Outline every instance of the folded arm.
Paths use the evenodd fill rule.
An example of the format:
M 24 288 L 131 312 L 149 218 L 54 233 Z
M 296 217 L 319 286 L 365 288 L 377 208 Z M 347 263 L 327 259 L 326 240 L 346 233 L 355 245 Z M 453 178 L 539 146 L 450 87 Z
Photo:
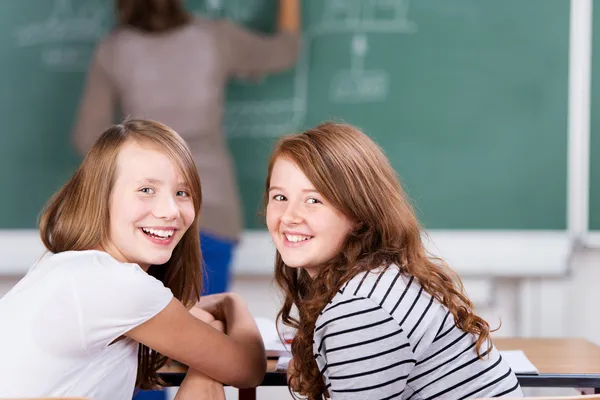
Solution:
M 261 383 L 266 371 L 266 356 L 262 339 L 254 320 L 242 299 L 234 294 L 226 294 L 222 296 L 221 308 L 225 322 L 226 335 L 192 315 L 178 300 L 173 299 L 165 309 L 152 318 L 129 331 L 126 335 L 168 357 L 178 361 L 203 374 L 217 381 L 237 387 L 255 387 Z

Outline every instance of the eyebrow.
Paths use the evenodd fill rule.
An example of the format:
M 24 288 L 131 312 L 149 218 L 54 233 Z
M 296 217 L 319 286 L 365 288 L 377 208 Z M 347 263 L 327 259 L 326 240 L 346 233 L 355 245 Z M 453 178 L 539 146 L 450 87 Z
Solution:
M 308 193 L 320 193 L 315 189 L 302 189 L 301 192 Z M 273 191 L 274 190 L 284 191 L 283 188 L 282 188 L 278 186 L 272 186 L 269 188 L 269 192 Z
M 151 184 L 160 185 L 164 184 L 164 181 L 159 179 L 153 178 L 146 178 L 138 181 L 138 183 L 143 184 Z M 176 184 L 179 186 L 187 186 L 187 183 L 183 181 L 180 181 Z

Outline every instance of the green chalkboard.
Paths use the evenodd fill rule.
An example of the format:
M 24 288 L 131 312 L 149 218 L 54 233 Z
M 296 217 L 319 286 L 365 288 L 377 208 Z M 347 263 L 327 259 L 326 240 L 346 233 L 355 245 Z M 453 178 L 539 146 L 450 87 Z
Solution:
M 245 221 L 248 228 L 263 227 L 257 216 L 268 154 L 277 135 L 296 131 L 329 119 L 342 120 L 361 126 L 385 149 L 414 202 L 425 227 L 436 229 L 566 229 L 567 68 L 568 64 L 569 0 L 303 0 L 303 54 L 296 69 L 253 84 L 233 82 L 229 90 L 226 129 L 236 162 L 245 208 Z M 83 79 L 83 68 L 96 39 L 110 28 L 111 0 L 24 0 L 0 4 L 0 42 L 4 61 L 0 66 L 0 112 L 5 122 L 1 138 L 0 177 L 4 190 L 0 211 L 0 228 L 34 227 L 36 215 L 44 201 L 70 173 L 78 161 L 67 142 Z M 272 31 L 276 0 L 188 0 L 191 10 L 214 17 L 227 17 L 259 30 Z M 47 20 L 57 7 L 90 20 L 80 26 L 72 21 L 74 32 L 64 31 L 49 23 L 48 33 L 20 42 L 28 26 Z
M 589 230 L 600 231 L 600 10 L 595 8 L 593 15 L 592 59 L 591 105 L 590 148 L 590 175 L 589 218 Z

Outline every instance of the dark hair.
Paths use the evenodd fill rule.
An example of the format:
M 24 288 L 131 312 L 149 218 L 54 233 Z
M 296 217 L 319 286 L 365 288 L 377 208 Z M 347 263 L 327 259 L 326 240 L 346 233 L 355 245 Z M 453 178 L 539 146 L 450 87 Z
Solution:
M 181 0 L 116 0 L 117 23 L 122 26 L 131 26 L 146 32 L 154 33 L 158 33 L 170 30 L 186 24 L 191 20 L 191 16 L 186 10 Z
M 369 137 L 350 124 L 324 123 L 307 131 L 281 138 L 277 143 L 270 159 L 263 201 L 266 209 L 272 169 L 277 159 L 284 158 L 296 164 L 323 197 L 335 208 L 351 220 L 355 227 L 346 238 L 339 255 L 320 267 L 315 277 L 311 278 L 305 270 L 287 267 L 278 251 L 275 258 L 275 280 L 286 298 L 277 316 L 285 325 L 293 327 L 297 331 L 291 347 L 294 360 L 294 370 L 289 378 L 295 384 L 293 388 L 310 399 L 321 399 L 326 388 L 313 354 L 313 335 L 317 317 L 343 284 L 358 274 L 385 265 L 395 264 L 404 272 L 415 277 L 423 289 L 449 309 L 458 328 L 477 336 L 476 351 L 480 356 L 482 344 L 487 343 L 489 351 L 489 324 L 475 314 L 473 305 L 466 295 L 459 277 L 440 259 L 428 254 L 421 240 L 422 229 L 393 169 L 383 152 Z M 298 317 L 292 315 L 292 306 L 297 307 Z
M 75 173 L 63 187 L 51 199 L 40 218 L 40 233 L 42 241 L 47 249 L 53 253 L 77 250 L 90 250 L 107 242 L 110 222 L 109 207 L 109 199 L 116 177 L 118 153 L 126 142 L 131 141 L 152 145 L 164 153 L 180 168 L 189 188 L 195 211 L 195 219 L 175 248 L 169 261 L 162 265 L 151 265 L 147 272 L 160 280 L 171 290 L 174 296 L 189 308 L 199 301 L 202 284 L 201 254 L 198 237 L 198 223 L 202 199 L 201 187 L 198 172 L 189 149 L 181 137 L 169 127 L 154 121 L 133 119 L 107 129 L 96 142 Z M 138 371 L 136 385 L 143 389 L 149 389 L 161 383 L 156 371 L 166 363 L 166 357 L 144 345 L 140 345 L 138 356 Z

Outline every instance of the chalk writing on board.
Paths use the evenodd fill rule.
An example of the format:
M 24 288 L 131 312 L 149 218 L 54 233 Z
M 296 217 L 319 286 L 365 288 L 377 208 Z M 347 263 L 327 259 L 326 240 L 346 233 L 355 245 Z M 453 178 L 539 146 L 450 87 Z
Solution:
M 305 122 L 308 98 L 308 88 L 310 79 L 309 60 L 311 44 L 327 36 L 348 34 L 350 40 L 348 44 L 349 62 L 348 68 L 335 72 L 331 80 L 328 93 L 329 99 L 333 104 L 352 103 L 367 103 L 385 101 L 389 93 L 391 82 L 391 75 L 389 71 L 369 65 L 369 60 L 378 59 L 370 56 L 369 33 L 386 34 L 409 34 L 417 31 L 417 26 L 409 17 L 410 0 L 328 0 L 323 2 L 322 19 L 316 24 L 307 27 L 303 34 L 303 50 L 299 61 L 294 71 L 293 83 L 288 98 L 262 101 L 249 100 L 245 101 L 241 100 L 227 103 L 226 130 L 230 136 L 276 136 L 299 129 Z
M 332 33 L 339 32 L 353 32 L 357 33 L 372 32 L 405 33 L 416 32 L 416 24 L 409 19 L 410 0 L 329 0 L 324 3 L 324 9 L 321 23 L 317 26 L 313 28 L 314 34 Z
M 263 6 L 263 0 L 205 0 L 201 6 L 201 8 L 193 11 L 194 15 L 211 18 L 225 18 L 240 24 L 245 24 L 252 20 L 256 15 L 260 15 L 261 10 Z
M 89 61 L 93 46 L 108 30 L 108 13 L 103 0 L 74 1 L 70 0 L 54 0 L 52 8 L 46 18 L 17 28 L 14 33 L 17 47 L 41 46 L 40 62 L 49 69 L 70 71 L 77 70 L 85 70 Z
M 333 77 L 330 85 L 329 98 L 334 103 L 364 103 L 385 101 L 389 93 L 390 81 L 390 73 L 383 69 L 371 69 L 365 68 L 369 50 L 368 33 L 400 34 L 416 32 L 416 24 L 410 20 L 408 15 L 410 0 L 332 0 L 327 2 L 323 15 L 323 21 L 320 26 L 315 28 L 316 36 L 345 32 L 353 33 L 349 47 L 350 53 L 350 69 L 339 70 Z
M 330 98 L 333 103 L 362 103 L 380 101 L 384 101 L 388 95 L 390 78 L 388 72 L 384 70 L 365 70 L 365 59 L 368 49 L 367 35 L 363 34 L 355 34 L 352 40 L 352 47 L 351 66 L 349 70 L 342 70 L 335 74 L 330 87 Z

